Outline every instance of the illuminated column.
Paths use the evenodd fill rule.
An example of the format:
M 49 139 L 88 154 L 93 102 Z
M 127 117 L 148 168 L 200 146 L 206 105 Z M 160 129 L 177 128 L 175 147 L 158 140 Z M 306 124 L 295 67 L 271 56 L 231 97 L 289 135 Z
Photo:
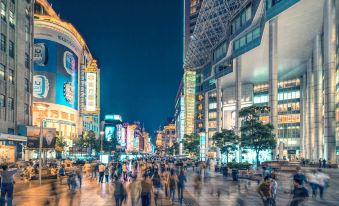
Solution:
M 277 136 L 278 120 L 278 114 L 277 109 L 278 103 L 277 99 L 278 95 L 278 57 L 277 52 L 278 54 L 277 41 L 277 33 L 278 31 L 277 18 L 276 18 L 269 21 L 269 95 L 270 117 L 270 122 L 273 126 L 274 128 L 273 132 L 276 136 L 277 144 L 276 150 L 274 151 L 273 152 L 273 157 L 275 157 L 278 150 L 278 146 L 279 144 Z
M 324 158 L 334 163 L 336 162 L 336 136 L 335 132 L 336 128 L 335 109 L 335 97 L 336 69 L 336 15 L 335 0 L 326 0 L 324 10 L 324 46 L 323 44 L 324 52 L 324 89 L 325 93 L 324 102 Z
M 234 62 L 235 66 L 234 64 L 236 78 L 235 93 L 235 104 L 236 108 L 235 115 L 235 130 L 236 134 L 240 136 L 240 130 L 241 124 L 239 116 L 239 112 L 241 109 L 242 84 L 241 79 L 241 57 L 237 57 Z M 239 161 L 241 157 L 241 153 L 240 149 L 238 149 L 238 153 L 236 158 L 238 162 Z
M 314 155 L 315 151 L 314 132 L 314 115 L 313 98 L 314 94 L 313 83 L 312 62 L 312 59 L 309 59 L 307 63 L 307 98 L 308 108 L 306 112 L 307 112 L 308 116 L 308 128 L 307 135 L 308 143 L 307 145 L 309 153 L 310 154 L 309 157 L 311 160 L 315 160 L 315 156 Z
M 323 157 L 323 102 L 323 81 L 322 52 L 321 37 L 319 33 L 314 40 L 313 53 L 313 61 L 314 83 L 314 105 L 315 109 L 314 118 L 314 124 L 315 146 L 315 150 L 314 154 L 315 160 L 319 158 Z
M 222 120 L 221 122 L 222 114 L 222 95 L 221 84 L 221 80 L 222 79 L 218 78 L 216 84 L 217 91 L 216 89 L 217 95 L 217 131 L 220 132 L 222 127 Z
M 300 112 L 301 116 L 301 139 L 302 137 L 301 142 L 302 146 L 303 156 L 305 159 L 309 159 L 308 154 L 309 154 L 307 144 L 308 146 L 307 137 L 307 126 L 308 128 L 307 119 L 307 96 L 306 87 L 307 89 L 306 82 L 306 75 L 303 75 L 302 79 L 301 88 L 301 104 L 302 104 Z

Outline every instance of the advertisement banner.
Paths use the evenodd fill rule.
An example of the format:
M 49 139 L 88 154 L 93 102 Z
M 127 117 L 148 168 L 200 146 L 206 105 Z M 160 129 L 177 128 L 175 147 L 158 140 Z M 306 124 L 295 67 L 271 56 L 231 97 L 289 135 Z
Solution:
M 40 140 L 40 129 L 39 127 L 27 126 L 26 129 L 27 143 L 27 147 L 30 148 L 39 148 Z M 49 148 L 51 149 L 55 147 L 56 139 L 56 129 L 54 128 L 43 128 L 43 141 L 42 148 Z
M 115 131 L 115 127 L 113 126 L 105 126 L 105 138 L 108 142 L 109 141 L 113 138 L 115 138 L 115 133 L 114 135 Z
M 34 65 L 33 88 L 33 101 L 40 102 L 53 103 L 69 107 L 78 110 L 78 57 L 71 49 L 63 45 L 53 41 L 41 39 L 35 39 L 34 48 Z

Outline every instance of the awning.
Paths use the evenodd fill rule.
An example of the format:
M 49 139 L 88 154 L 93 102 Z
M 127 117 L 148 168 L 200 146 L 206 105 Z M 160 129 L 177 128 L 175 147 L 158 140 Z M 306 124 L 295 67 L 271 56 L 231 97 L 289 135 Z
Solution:
M 27 137 L 23 136 L 14 135 L 8 134 L 0 133 L 0 141 L 10 140 L 11 141 L 18 141 L 25 142 L 27 141 Z

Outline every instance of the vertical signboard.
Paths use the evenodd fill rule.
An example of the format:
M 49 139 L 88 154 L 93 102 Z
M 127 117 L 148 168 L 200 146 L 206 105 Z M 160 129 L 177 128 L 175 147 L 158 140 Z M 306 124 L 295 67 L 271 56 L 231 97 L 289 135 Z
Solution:
M 96 80 L 96 73 L 86 73 L 86 111 L 93 112 L 97 111 L 96 110 Z
M 204 161 L 206 157 L 206 135 L 203 131 L 202 133 L 199 133 L 200 139 L 200 160 Z

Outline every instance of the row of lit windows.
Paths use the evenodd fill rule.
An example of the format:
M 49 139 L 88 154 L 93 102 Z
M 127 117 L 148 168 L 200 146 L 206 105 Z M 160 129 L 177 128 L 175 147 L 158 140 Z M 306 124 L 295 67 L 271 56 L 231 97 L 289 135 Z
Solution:
M 296 123 L 300 123 L 300 114 L 288 114 L 286 115 L 278 115 L 278 122 L 279 124 Z M 270 116 L 260 116 L 259 120 L 260 119 L 263 123 L 268 123 L 270 118 L 268 117 Z
M 241 12 L 232 22 L 231 33 L 233 34 L 239 30 L 251 19 L 252 15 L 252 9 L 250 4 L 246 9 Z
M 208 116 L 209 119 L 213 119 L 217 118 L 217 112 L 210 112 L 209 111 Z
M 300 98 L 300 92 L 298 89 L 297 91 L 293 91 L 279 92 L 278 96 L 278 100 L 285 100 L 296 99 Z
M 287 88 L 291 88 L 295 87 L 300 86 L 300 79 L 293 79 L 289 80 L 283 81 L 278 82 L 278 88 L 280 89 Z M 254 85 L 254 89 L 253 87 L 254 93 L 269 91 L 269 85 L 267 84 L 257 84 L 259 85 Z M 339 78 L 339 70 L 338 72 L 338 80 Z M 339 80 L 338 81 L 339 83 Z
M 5 80 L 5 75 L 6 67 L 2 64 L 0 62 L 0 80 Z M 14 70 L 10 69 L 8 71 L 8 81 L 12 84 L 14 84 Z
M 7 5 L 5 4 L 6 3 L 1 1 L 0 6 L 0 15 L 3 20 L 6 21 L 6 17 Z M 8 17 L 10 25 L 13 27 L 15 24 L 14 11 L 10 10 L 8 12 Z
M 255 40 L 259 38 L 261 33 L 261 28 L 259 27 L 251 31 L 246 35 L 239 39 L 234 41 L 234 50 L 237 50 L 241 48 Z
M 216 128 L 217 126 L 217 122 L 215 121 L 209 121 L 208 124 L 209 128 Z
M 278 107 L 278 112 L 285 112 L 296 111 L 300 111 L 300 103 L 298 102 L 294 102 L 296 103 L 289 103 L 279 104 Z
M 217 103 L 215 102 L 213 103 L 209 103 L 209 109 L 216 109 L 217 107 Z
M 269 101 L 269 98 L 267 94 L 266 95 L 254 96 L 253 100 L 254 104 L 263 103 L 265 103 Z

